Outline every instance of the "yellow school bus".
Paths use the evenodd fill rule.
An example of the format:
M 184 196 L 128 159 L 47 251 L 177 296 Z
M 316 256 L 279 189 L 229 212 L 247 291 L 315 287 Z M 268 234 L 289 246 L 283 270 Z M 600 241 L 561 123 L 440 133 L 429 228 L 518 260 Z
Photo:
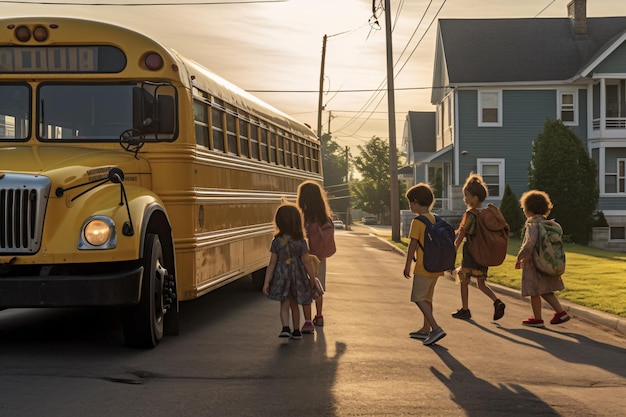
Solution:
M 0 308 L 90 306 L 121 306 L 124 337 L 128 346 L 152 348 L 167 334 L 178 332 L 178 302 L 192 299 L 249 274 L 261 282 L 273 232 L 273 214 L 282 199 L 294 199 L 298 185 L 305 180 L 321 181 L 320 145 L 311 129 L 170 49 L 137 32 L 105 23 L 76 18 L 0 18 L 0 249 Z

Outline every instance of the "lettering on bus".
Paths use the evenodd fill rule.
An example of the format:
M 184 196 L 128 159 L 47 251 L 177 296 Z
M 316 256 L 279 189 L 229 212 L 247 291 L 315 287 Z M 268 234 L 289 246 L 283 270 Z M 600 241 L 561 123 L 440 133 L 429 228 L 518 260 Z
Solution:
M 124 55 L 119 49 L 109 46 L 44 46 L 40 47 L 0 47 L 0 73 L 88 73 L 101 72 L 108 73 L 119 72 L 125 67 L 126 61 Z M 105 63 L 100 62 L 103 58 Z

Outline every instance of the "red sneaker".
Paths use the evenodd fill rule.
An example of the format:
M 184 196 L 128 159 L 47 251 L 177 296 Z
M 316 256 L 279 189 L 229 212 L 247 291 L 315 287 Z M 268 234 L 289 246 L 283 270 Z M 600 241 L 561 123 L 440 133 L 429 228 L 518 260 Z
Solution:
M 534 316 L 532 316 L 522 322 L 522 324 L 526 326 L 537 327 L 545 327 L 544 325 L 544 321 L 540 319 L 535 319 Z
M 305 334 L 313 334 L 315 330 L 314 326 L 312 322 L 308 320 L 306 320 L 301 330 L 302 333 Z
M 550 321 L 550 323 L 554 325 L 556 324 L 560 324 L 566 322 L 571 318 L 565 310 L 560 313 L 556 313 Z

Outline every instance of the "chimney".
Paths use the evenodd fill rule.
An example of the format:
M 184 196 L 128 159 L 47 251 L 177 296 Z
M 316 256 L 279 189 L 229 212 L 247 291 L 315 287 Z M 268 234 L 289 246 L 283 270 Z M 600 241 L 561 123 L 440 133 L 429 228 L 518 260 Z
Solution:
M 568 13 L 568 17 L 573 20 L 575 35 L 586 35 L 587 31 L 586 0 L 573 0 L 567 5 Z

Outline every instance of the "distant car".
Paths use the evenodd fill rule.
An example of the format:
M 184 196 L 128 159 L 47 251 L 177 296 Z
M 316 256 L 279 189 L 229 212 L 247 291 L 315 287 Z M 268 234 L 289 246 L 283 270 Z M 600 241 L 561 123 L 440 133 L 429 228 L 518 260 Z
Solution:
M 345 229 L 345 225 L 343 221 L 339 220 L 333 220 L 333 224 L 335 229 Z
M 367 225 L 372 225 L 377 224 L 377 220 L 375 216 L 366 216 L 362 218 L 362 224 Z

